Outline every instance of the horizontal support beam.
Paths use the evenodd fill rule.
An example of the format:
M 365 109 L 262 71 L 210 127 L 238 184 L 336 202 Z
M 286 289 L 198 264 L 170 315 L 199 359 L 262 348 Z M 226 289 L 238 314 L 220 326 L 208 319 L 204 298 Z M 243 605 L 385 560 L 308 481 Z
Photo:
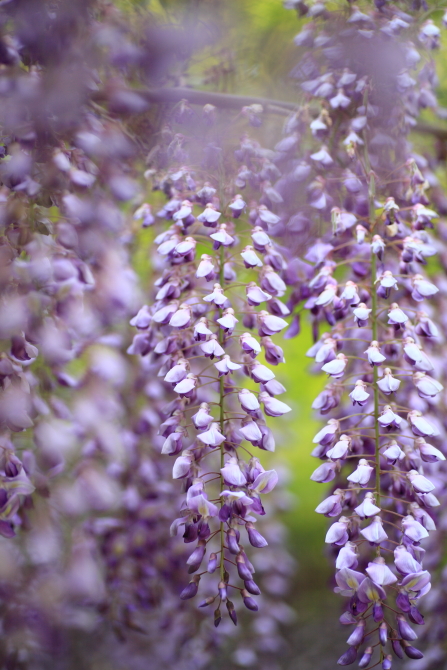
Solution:
M 254 104 L 259 104 L 263 106 L 266 111 L 274 111 L 278 113 L 282 113 L 295 110 L 299 104 L 291 102 L 264 98 L 253 96 L 245 96 L 205 91 L 183 87 L 175 87 L 173 88 L 147 89 L 136 89 L 135 91 L 149 101 L 158 103 L 173 102 L 179 102 L 184 99 L 193 104 L 202 105 L 209 104 L 220 107 L 240 110 L 242 107 Z
M 154 89 L 130 89 L 151 103 L 177 103 L 184 100 L 191 104 L 204 106 L 210 104 L 220 108 L 239 110 L 243 107 L 258 104 L 263 106 L 264 111 L 285 116 L 298 108 L 299 104 L 294 102 L 251 96 L 246 96 L 212 92 L 183 87 L 169 87 Z M 431 135 L 443 141 L 447 141 L 447 128 L 426 122 L 419 122 L 413 127 L 413 132 Z M 99 102 L 104 100 L 104 92 L 97 92 L 92 97 Z

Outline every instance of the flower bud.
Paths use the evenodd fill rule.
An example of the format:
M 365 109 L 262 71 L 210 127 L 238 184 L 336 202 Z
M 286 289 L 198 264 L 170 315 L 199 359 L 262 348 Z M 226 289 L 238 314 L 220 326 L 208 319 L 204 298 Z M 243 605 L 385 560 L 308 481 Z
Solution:
M 367 647 L 360 660 L 359 665 L 360 668 L 366 668 L 369 664 L 371 660 L 373 652 L 373 651 L 372 647 Z
M 382 622 L 379 627 L 379 639 L 382 646 L 385 646 L 387 642 L 388 638 L 388 628 L 386 623 Z
M 249 539 L 250 543 L 253 547 L 260 548 L 264 547 L 268 545 L 268 543 L 265 539 L 253 525 L 251 522 L 246 522 L 246 529 Z
M 227 599 L 226 604 L 226 608 L 227 606 L 228 613 L 235 626 L 237 625 L 237 615 L 235 610 L 234 605 L 231 601 Z
M 252 572 L 247 565 L 245 559 L 241 553 L 236 556 L 236 562 L 238 573 L 241 579 L 245 581 L 248 581 L 252 579 Z
M 350 665 L 355 662 L 357 655 L 357 651 L 356 647 L 352 646 L 338 659 L 337 663 L 338 665 L 345 666 Z
M 217 556 L 214 552 L 210 554 L 208 564 L 207 570 L 210 574 L 214 573 L 217 567 Z
M 412 646 L 408 643 L 408 642 L 404 641 L 402 643 L 405 654 L 411 659 L 420 659 L 424 656 L 422 652 L 416 648 Z
M 251 579 L 244 581 L 244 585 L 246 590 L 250 593 L 254 595 L 260 595 L 261 591 L 256 583 Z
M 356 647 L 361 644 L 364 635 L 365 629 L 365 621 L 361 619 L 357 624 L 354 630 L 349 637 L 346 644 Z
M 221 613 L 220 608 L 217 608 L 214 612 L 214 626 L 217 628 L 219 625 L 221 621 Z
M 189 583 L 183 590 L 180 595 L 181 600 L 185 600 L 190 599 L 196 595 L 198 591 L 198 585 L 200 581 L 200 576 L 195 575 Z
M 220 581 L 218 585 L 218 587 L 219 595 L 222 601 L 225 601 L 227 598 L 227 586 L 225 582 L 224 581 Z
M 249 593 L 246 589 L 242 589 L 241 594 L 244 604 L 246 608 L 252 611 L 258 611 L 258 606 L 255 600 L 251 597 Z

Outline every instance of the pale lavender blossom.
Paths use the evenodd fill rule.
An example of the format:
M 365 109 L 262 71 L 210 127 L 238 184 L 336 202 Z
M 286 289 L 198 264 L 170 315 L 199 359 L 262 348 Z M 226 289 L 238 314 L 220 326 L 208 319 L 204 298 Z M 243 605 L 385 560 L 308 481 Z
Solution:
M 259 409 L 260 406 L 257 398 L 253 393 L 246 389 L 242 389 L 238 395 L 239 401 L 243 410 L 250 414 L 250 413 L 255 412 Z
M 392 303 L 390 310 L 388 313 L 388 323 L 398 328 L 402 328 L 406 323 L 408 321 L 408 317 L 399 306 L 397 303 Z
M 240 468 L 237 458 L 231 457 L 227 462 L 224 467 L 220 470 L 224 479 L 225 483 L 235 486 L 241 486 L 247 483 L 246 478 Z
M 399 389 L 401 382 L 400 380 L 393 377 L 392 372 L 390 368 L 385 368 L 383 376 L 380 380 L 378 380 L 377 384 L 380 389 L 385 395 L 389 395 L 396 392 Z
M 348 361 L 347 357 L 343 353 L 339 353 L 334 360 L 332 360 L 322 366 L 322 370 L 332 377 L 338 379 L 342 377 L 345 371 Z
M 368 402 L 370 395 L 366 390 L 366 384 L 361 380 L 356 380 L 354 389 L 349 395 L 354 405 L 364 406 Z
M 350 450 L 351 446 L 351 438 L 346 435 L 341 435 L 339 441 L 325 453 L 327 457 L 333 460 L 342 459 L 346 458 Z
M 394 439 L 382 451 L 383 456 L 387 459 L 388 463 L 393 464 L 405 458 L 405 454 Z
M 260 258 L 256 254 L 256 253 L 251 245 L 247 245 L 241 253 L 241 256 L 244 262 L 245 267 L 248 268 L 262 267 L 263 263 Z
M 215 367 L 218 371 L 218 376 L 220 377 L 224 375 L 227 375 L 234 372 L 234 371 L 239 370 L 242 366 L 232 361 L 231 360 L 228 354 L 225 354 L 220 361 L 214 364 Z
M 209 446 L 216 447 L 220 445 L 225 440 L 225 436 L 220 433 L 219 428 L 219 423 L 213 422 L 206 431 L 197 434 L 197 439 Z
M 355 471 L 346 478 L 353 483 L 358 484 L 362 487 L 366 486 L 368 483 L 374 468 L 369 465 L 368 461 L 364 459 L 360 459 L 359 463 Z
M 380 508 L 375 504 L 374 500 L 374 496 L 371 492 L 367 492 L 362 503 L 355 508 L 355 512 L 362 518 L 366 518 L 378 515 L 380 512 Z
M 402 418 L 397 414 L 393 411 L 390 405 L 385 405 L 382 412 L 377 420 L 380 425 L 384 428 L 387 428 L 388 430 L 399 429 L 402 422 Z
M 339 520 L 331 525 L 326 535 L 325 542 L 329 544 L 333 544 L 337 546 L 341 546 L 345 545 L 349 538 L 348 530 L 349 524 L 349 519 L 342 516 Z
M 439 435 L 438 429 L 425 419 L 420 411 L 416 410 L 412 410 L 407 414 L 407 419 L 412 431 L 416 436 L 423 437 L 435 437 Z
M 434 490 L 435 486 L 426 477 L 414 470 L 410 470 L 407 475 L 408 478 L 412 486 L 417 492 L 422 493 L 428 493 Z
M 246 288 L 246 292 L 248 304 L 254 306 L 258 306 L 263 303 L 271 299 L 272 295 L 268 293 L 261 288 L 257 286 L 255 282 L 250 282 Z
M 215 283 L 213 287 L 213 292 L 203 297 L 204 302 L 213 302 L 216 306 L 221 307 L 226 304 L 228 300 L 226 296 L 224 295 L 223 290 L 219 283 Z
M 402 521 L 402 526 L 404 534 L 407 537 L 413 542 L 418 543 L 423 539 L 428 537 L 428 533 L 426 529 L 411 515 L 407 515 Z
M 417 372 L 413 374 L 413 381 L 418 391 L 419 396 L 424 399 L 433 398 L 437 396 L 444 388 L 442 384 L 435 379 L 427 375 L 423 372 Z
M 355 569 L 358 563 L 358 554 L 357 545 L 351 542 L 347 542 L 346 545 L 341 548 L 338 554 L 336 562 L 336 567 L 338 570 L 342 570 L 346 568 L 350 568 Z
M 372 341 L 370 346 L 368 348 L 364 353 L 367 353 L 368 358 L 368 362 L 373 366 L 378 366 L 382 364 L 387 358 L 381 353 L 379 349 L 379 345 L 377 341 Z
M 371 308 L 368 308 L 364 302 L 358 304 L 358 306 L 353 309 L 353 313 L 356 322 L 359 328 L 365 327 L 367 325 L 369 317 L 371 312 Z
M 208 281 L 212 281 L 216 276 L 215 267 L 213 262 L 213 258 L 207 254 L 202 254 L 200 262 L 196 271 L 196 277 L 200 278 L 204 278 Z
M 202 342 L 200 346 L 201 350 L 205 356 L 210 358 L 211 360 L 215 357 L 219 357 L 224 355 L 225 351 L 220 344 L 216 335 L 212 334 L 208 341 Z
M 374 516 L 371 523 L 367 527 L 362 529 L 360 532 L 363 536 L 369 542 L 374 545 L 379 545 L 385 541 L 388 537 L 383 527 L 382 522 L 380 516 Z

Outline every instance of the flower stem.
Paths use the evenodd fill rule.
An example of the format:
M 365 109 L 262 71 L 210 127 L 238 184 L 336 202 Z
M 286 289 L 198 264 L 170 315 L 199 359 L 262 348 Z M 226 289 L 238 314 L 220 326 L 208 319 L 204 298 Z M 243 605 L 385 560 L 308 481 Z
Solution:
M 378 419 L 379 417 L 379 406 L 378 367 L 374 365 L 373 372 L 374 413 L 375 453 L 375 484 L 376 504 L 380 506 L 380 436 Z M 372 324 L 372 341 L 378 341 L 378 333 L 377 294 L 375 285 L 377 270 L 377 259 L 376 255 L 372 250 L 371 255 L 371 304 L 372 310 L 371 314 Z M 375 197 L 375 178 L 374 174 L 370 169 L 369 174 L 369 210 L 370 230 L 372 235 L 374 229 Z M 380 547 L 377 547 L 377 554 L 380 555 Z M 367 148 L 364 153 L 367 155 Z M 369 158 L 367 164 L 369 164 Z
M 379 419 L 379 398 L 378 375 L 378 367 L 374 365 L 373 372 L 374 409 L 375 446 L 376 476 L 376 487 L 377 503 L 381 502 L 380 501 L 380 439 L 378 417 Z M 373 284 L 372 289 L 372 334 L 373 340 L 377 340 L 378 334 L 378 327 L 376 315 L 377 305 L 377 293 Z M 376 257 L 374 253 L 372 255 L 372 281 L 374 282 L 376 266 Z
M 220 432 L 224 435 L 224 377 L 222 376 L 219 381 L 219 397 L 220 415 L 219 419 L 220 427 Z M 224 523 L 220 522 L 220 546 L 221 550 L 220 571 L 220 578 L 223 582 L 225 569 L 224 560 L 224 542 L 225 538 L 224 527 Z M 219 277 L 219 283 L 223 288 L 224 282 L 224 260 L 225 248 L 221 245 L 220 252 Z M 220 446 L 220 468 L 224 468 L 224 448 L 223 443 Z M 218 337 L 218 341 L 221 346 L 223 345 L 224 337 L 224 333 L 223 329 L 219 328 Z M 221 493 L 224 488 L 224 482 L 222 474 L 220 474 Z M 223 310 L 221 308 L 221 315 L 223 314 Z

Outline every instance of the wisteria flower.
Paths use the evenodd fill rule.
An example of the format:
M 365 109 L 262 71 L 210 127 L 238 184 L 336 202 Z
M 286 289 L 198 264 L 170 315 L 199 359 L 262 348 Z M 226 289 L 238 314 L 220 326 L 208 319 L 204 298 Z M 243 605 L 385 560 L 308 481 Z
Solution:
M 431 297 L 436 294 L 439 290 L 435 285 L 430 282 L 421 275 L 414 275 L 412 278 L 412 282 L 413 288 L 412 295 L 413 299 L 419 302 Z
M 252 246 L 248 244 L 241 253 L 241 256 L 244 262 L 245 267 L 248 268 L 262 267 L 263 263 L 259 257 L 256 254 Z
M 232 308 L 228 308 L 223 311 L 223 316 L 218 319 L 217 318 L 217 322 L 223 330 L 227 333 L 231 335 L 238 321 L 234 314 L 234 310 Z
M 422 437 L 435 437 L 439 435 L 439 432 L 436 427 L 431 424 L 423 417 L 421 412 L 417 410 L 413 410 L 408 413 L 407 418 L 413 433 L 417 436 Z
M 347 281 L 344 289 L 340 296 L 340 299 L 344 300 L 351 306 L 357 306 L 360 302 L 360 298 L 358 292 L 358 287 L 352 280 Z
M 320 514 L 324 514 L 326 516 L 331 517 L 340 515 L 342 510 L 342 505 L 343 495 L 341 491 L 336 490 L 333 494 L 321 502 L 317 507 L 315 511 Z
M 220 217 L 222 212 L 218 212 L 212 203 L 207 203 L 204 212 L 197 216 L 197 220 L 204 224 L 204 226 L 209 227 L 215 228 Z
M 382 364 L 387 358 L 380 352 L 379 347 L 379 343 L 373 340 L 368 348 L 364 353 L 368 354 L 367 355 L 369 364 L 373 366 L 378 366 Z
M 356 507 L 355 510 L 359 517 L 364 518 L 368 518 L 380 514 L 380 508 L 375 505 L 374 496 L 371 492 L 367 492 L 364 499 L 361 504 Z
M 392 303 L 390 310 L 388 313 L 388 323 L 398 328 L 402 328 L 406 323 L 409 320 L 408 317 L 399 306 L 397 303 Z
M 213 422 L 206 431 L 197 434 L 197 439 L 200 441 L 209 446 L 216 447 L 220 445 L 225 440 L 225 436 L 220 433 L 219 423 Z
M 422 398 L 427 399 L 436 397 L 444 388 L 443 385 L 436 380 L 422 372 L 417 372 L 413 374 L 413 381 L 418 391 L 419 396 Z
M 345 459 L 350 450 L 351 444 L 351 438 L 346 435 L 341 435 L 339 441 L 330 449 L 326 453 L 327 457 L 333 460 L 341 459 Z
M 337 584 L 335 588 L 336 592 L 340 593 L 341 595 L 349 597 L 357 593 L 357 592 L 365 578 L 365 575 L 350 568 L 342 568 L 337 572 L 335 576 Z
M 214 264 L 212 256 L 206 254 L 202 254 L 200 262 L 196 271 L 196 277 L 201 278 L 205 278 L 206 281 L 211 281 L 216 278 L 216 273 Z
M 310 478 L 314 481 L 321 483 L 327 483 L 335 478 L 337 466 L 337 462 L 326 461 L 315 470 L 312 474 Z
M 433 462 L 445 460 L 444 454 L 438 449 L 432 445 L 425 442 L 424 438 L 416 438 L 415 445 L 420 451 L 421 457 L 424 462 Z
M 398 429 L 402 422 L 402 418 L 397 414 L 393 411 L 390 405 L 385 405 L 381 414 L 377 419 L 379 424 L 383 427 L 389 430 Z
M 228 299 L 224 294 L 223 290 L 219 283 L 215 283 L 213 288 L 213 292 L 208 295 L 203 297 L 204 302 L 213 302 L 217 306 L 221 307 L 227 303 Z
M 191 465 L 193 461 L 193 454 L 189 451 L 184 451 L 176 460 L 173 467 L 173 475 L 172 475 L 174 479 L 180 479 L 185 477 L 189 475 L 191 471 Z
M 200 348 L 204 355 L 212 360 L 215 357 L 219 357 L 224 355 L 225 351 L 220 344 L 216 335 L 212 334 L 208 341 L 203 342 L 200 344 Z
M 402 519 L 402 526 L 404 534 L 407 537 L 413 542 L 418 543 L 424 538 L 428 537 L 428 532 L 412 515 L 408 515 Z
M 213 422 L 213 418 L 210 413 L 209 405 L 205 402 L 201 403 L 198 411 L 194 414 L 191 417 L 195 427 L 199 430 L 207 429 L 212 422 Z
M 326 535 L 325 542 L 331 544 L 338 546 L 344 546 L 349 539 L 348 529 L 350 522 L 348 518 L 341 516 L 339 521 L 332 524 L 329 529 Z
M 342 377 L 345 371 L 348 361 L 347 357 L 343 353 L 339 353 L 334 360 L 332 360 L 322 366 L 322 370 L 335 379 L 338 379 Z
M 197 383 L 197 377 L 191 373 L 189 373 L 184 379 L 177 383 L 175 387 L 174 386 L 174 391 L 181 397 L 191 397 L 196 387 Z
M 265 392 L 261 392 L 259 395 L 259 401 L 263 403 L 264 407 L 264 411 L 267 416 L 277 417 L 285 414 L 293 410 L 285 403 L 271 396 Z
M 353 309 L 353 313 L 356 323 L 359 328 L 362 328 L 366 326 L 371 312 L 371 308 L 367 308 L 366 304 L 362 302 L 363 303 L 359 303 L 357 307 Z
M 358 562 L 358 554 L 357 545 L 352 542 L 347 542 L 340 550 L 337 557 L 335 566 L 337 570 L 342 570 L 348 568 L 356 569 Z
M 331 444 L 334 440 L 337 433 L 339 429 L 339 423 L 337 419 L 330 419 L 326 425 L 316 434 L 312 440 L 314 444 L 321 444 L 326 446 Z
M 373 562 L 369 563 L 366 571 L 371 579 L 374 583 L 380 586 L 386 586 L 395 583 L 397 580 L 397 578 L 390 569 L 386 563 L 384 557 L 376 557 Z
M 249 353 L 252 358 L 256 358 L 256 357 L 261 351 L 261 347 L 258 341 L 249 333 L 245 333 L 240 336 L 240 343 L 243 351 Z
M 374 516 L 371 523 L 367 527 L 360 530 L 361 535 L 373 545 L 379 545 L 383 542 L 388 538 L 387 534 L 383 528 L 382 521 L 380 516 Z
M 253 483 L 249 485 L 249 489 L 259 494 L 263 494 L 268 493 L 272 491 L 276 485 L 278 481 L 278 476 L 275 470 L 268 470 L 260 473 L 253 482 Z
M 254 306 L 259 306 L 263 302 L 270 300 L 273 296 L 257 286 L 255 282 L 250 282 L 246 288 L 246 292 L 248 304 Z
M 257 411 L 260 407 L 258 400 L 253 393 L 246 389 L 242 389 L 238 394 L 239 401 L 243 410 L 250 414 Z
M 274 335 L 282 330 L 288 326 L 287 322 L 283 319 L 274 315 L 270 315 L 267 311 L 261 311 L 257 313 L 258 323 L 258 332 L 261 337 Z
M 405 454 L 399 446 L 395 440 L 394 440 L 385 447 L 382 452 L 384 457 L 386 458 L 388 463 L 393 465 L 396 462 L 405 458 Z
M 233 362 L 230 358 L 228 354 L 225 354 L 220 361 L 214 364 L 214 365 L 218 371 L 218 376 L 220 377 L 234 372 L 242 367 L 241 365 Z
M 417 345 L 411 337 L 407 337 L 404 341 L 403 351 L 405 355 L 405 359 L 418 370 L 426 372 L 431 372 L 434 368 L 427 355 L 423 352 L 422 348 Z
M 381 276 L 376 280 L 379 284 L 377 291 L 378 295 L 383 298 L 388 298 L 390 294 L 392 289 L 398 290 L 398 283 L 390 270 L 385 270 Z
M 361 380 L 356 380 L 354 389 L 349 395 L 354 405 L 364 406 L 368 401 L 370 394 L 366 390 L 366 384 Z
M 355 471 L 346 478 L 353 483 L 358 484 L 363 487 L 367 485 L 374 469 L 373 467 L 369 465 L 368 461 L 364 459 L 360 459 L 359 463 Z
M 420 493 L 428 493 L 434 490 L 435 486 L 426 477 L 414 470 L 408 472 L 407 476 L 414 490 Z
M 222 475 L 226 484 L 237 486 L 244 486 L 247 482 L 246 478 L 239 466 L 238 459 L 234 457 L 230 457 L 223 468 L 219 469 Z
M 377 384 L 380 389 L 385 395 L 389 395 L 396 392 L 400 388 L 401 381 L 392 376 L 391 368 L 385 368 L 383 377 L 379 380 L 378 380 Z

